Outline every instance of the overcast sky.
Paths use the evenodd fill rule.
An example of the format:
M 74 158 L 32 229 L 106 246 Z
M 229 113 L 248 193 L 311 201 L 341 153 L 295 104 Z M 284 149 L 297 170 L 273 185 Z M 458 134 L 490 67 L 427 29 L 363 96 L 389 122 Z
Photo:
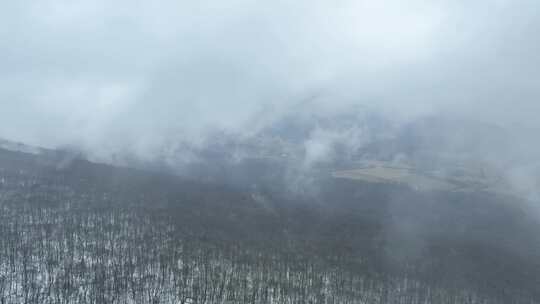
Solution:
M 539 126 L 540 100 L 540 2 L 533 0 L 454 1 L 334 0 L 255 1 L 251 0 L 197 1 L 17 0 L 0 3 L 0 137 L 46 146 L 73 144 L 85 147 L 115 145 L 137 145 L 139 141 L 161 143 L 211 125 L 238 126 L 265 105 L 285 107 L 317 92 L 324 92 L 326 103 L 356 103 L 408 115 L 435 112 L 451 113 L 483 120 Z

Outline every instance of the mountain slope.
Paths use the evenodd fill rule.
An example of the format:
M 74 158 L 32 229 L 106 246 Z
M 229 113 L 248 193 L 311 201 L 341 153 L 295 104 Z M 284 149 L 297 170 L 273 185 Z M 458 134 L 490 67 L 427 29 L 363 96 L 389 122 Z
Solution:
M 339 303 L 398 303 L 451 302 L 529 303 L 539 301 L 538 286 L 540 282 L 540 238 L 536 232 L 540 226 L 537 219 L 509 198 L 485 194 L 441 192 L 423 193 L 399 186 L 354 182 L 321 176 L 314 180 L 318 196 L 301 196 L 267 187 L 248 188 L 186 180 L 175 176 L 96 164 L 79 159 L 60 167 L 38 155 L 0 150 L 0 197 L 1 219 L 0 297 L 9 303 L 31 298 L 38 302 L 50 301 L 53 296 L 69 301 L 85 302 L 98 295 L 106 303 L 118 298 L 147 302 L 179 302 L 191 297 L 199 303 L 214 303 L 227 300 L 237 303 L 298 302 L 305 301 Z

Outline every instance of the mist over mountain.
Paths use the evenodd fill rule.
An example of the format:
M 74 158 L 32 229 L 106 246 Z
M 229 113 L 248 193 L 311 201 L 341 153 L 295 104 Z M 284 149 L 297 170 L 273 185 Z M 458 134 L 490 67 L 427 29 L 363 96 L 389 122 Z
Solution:
M 237 130 L 222 128 L 211 128 L 195 138 L 180 137 L 150 154 L 140 154 L 129 149 L 120 150 L 100 158 L 93 155 L 91 150 L 84 152 L 89 159 L 110 164 L 171 173 L 186 178 L 218 182 L 232 182 L 243 187 L 257 184 L 253 177 L 270 179 L 274 182 L 285 182 L 282 187 L 309 192 L 311 177 L 321 175 L 327 176 L 337 171 L 359 169 L 369 167 L 386 167 L 414 173 L 424 179 L 411 187 L 430 189 L 432 180 L 439 184 L 436 189 L 467 191 L 488 191 L 525 198 L 533 202 L 537 201 L 540 174 L 538 167 L 539 159 L 533 146 L 527 143 L 531 135 L 519 128 L 472 120 L 468 118 L 433 114 L 399 120 L 382 112 L 360 106 L 327 107 L 323 104 L 312 102 L 297 103 L 290 111 L 266 111 L 246 123 L 245 127 Z M 405 182 L 408 177 L 392 179 L 384 176 L 374 176 L 385 182 Z
M 528 201 L 517 196 L 494 192 L 468 183 L 457 188 L 418 187 L 423 183 L 430 185 L 432 176 L 424 171 L 442 164 L 422 164 L 399 157 L 380 155 L 377 161 L 370 157 L 378 150 L 369 145 L 358 150 L 359 161 L 349 153 L 341 154 L 337 147 L 334 157 L 309 165 L 295 154 L 287 155 L 258 143 L 251 146 L 244 141 L 231 141 L 221 134 L 219 143 L 192 151 L 200 159 L 180 167 L 156 167 L 152 164 L 135 163 L 146 170 L 116 167 L 88 162 L 82 155 L 65 151 L 39 150 L 15 144 L 5 145 L 0 149 L 1 248 L 4 258 L 0 259 L 0 298 L 10 304 L 23 300 L 35 303 L 60 299 L 70 302 L 115 301 L 160 302 L 191 301 L 206 303 L 256 303 L 312 300 L 321 303 L 401 303 L 445 302 L 458 303 L 536 303 L 540 297 L 537 287 L 540 281 L 540 241 L 536 232 L 540 222 Z M 409 151 L 394 143 L 394 152 L 400 155 L 421 149 L 423 142 L 419 141 Z M 335 175 L 345 168 L 366 170 L 347 175 Z M 300 156 L 305 155 L 304 141 L 295 139 L 289 142 L 300 146 Z M 245 153 L 241 159 L 232 159 L 229 150 Z M 390 170 L 414 170 L 405 177 Z M 277 127 L 269 129 L 271 139 L 279 133 Z M 450 170 L 457 164 L 440 161 Z M 408 180 L 408 175 L 425 177 Z
M 343 1 L 308 0 L 263 2 L 251 0 L 197 1 L 22 0 L 0 3 L 0 304 L 49 303 L 315 304 L 540 303 L 540 145 L 537 139 L 540 128 L 540 39 L 540 3 L 531 0 L 478 2 L 413 0 Z
M 504 125 L 522 124 L 524 128 L 539 128 L 535 114 L 540 110 L 538 102 L 538 42 L 536 36 L 538 5 L 532 1 L 500 1 L 484 4 L 449 1 L 429 2 L 418 0 L 406 5 L 397 1 L 343 1 L 338 4 L 323 1 L 277 2 L 262 4 L 249 0 L 235 0 L 218 4 L 208 0 L 195 4 L 165 0 L 158 4 L 98 1 L 92 3 L 50 0 L 37 3 L 3 3 L 1 14 L 4 29 L 0 33 L 2 122 L 0 137 L 44 147 L 73 146 L 101 155 L 126 148 L 142 155 L 151 154 L 177 141 L 178 137 L 197 139 L 209 128 L 247 129 L 245 125 L 266 107 L 286 112 L 293 109 L 295 104 L 315 96 L 330 109 L 352 104 L 358 104 L 390 113 L 391 118 L 433 114 L 455 116 Z

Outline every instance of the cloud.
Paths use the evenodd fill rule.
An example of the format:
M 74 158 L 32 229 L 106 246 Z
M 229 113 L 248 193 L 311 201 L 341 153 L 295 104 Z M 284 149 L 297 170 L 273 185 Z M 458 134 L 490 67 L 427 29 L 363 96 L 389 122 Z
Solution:
M 0 10 L 0 81 L 1 137 L 47 146 L 74 145 L 103 154 L 110 150 L 133 149 L 150 153 L 180 137 L 196 137 L 210 126 L 242 129 L 265 105 L 286 108 L 316 91 L 323 91 L 327 105 L 356 103 L 383 109 L 393 115 L 408 116 L 429 112 L 445 112 L 484 120 L 537 126 L 535 114 L 540 112 L 539 92 L 540 73 L 536 67 L 540 62 L 540 45 L 534 31 L 540 24 L 538 13 L 540 5 L 533 1 L 496 1 L 481 4 L 462 1 L 358 1 L 274 1 L 266 3 L 250 0 L 206 1 L 83 1 L 46 0 L 4 3 Z

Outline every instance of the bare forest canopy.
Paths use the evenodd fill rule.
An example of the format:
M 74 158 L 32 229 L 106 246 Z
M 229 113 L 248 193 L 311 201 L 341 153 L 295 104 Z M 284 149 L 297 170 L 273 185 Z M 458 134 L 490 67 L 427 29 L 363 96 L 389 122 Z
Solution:
M 538 303 L 540 299 L 540 242 L 538 218 L 529 214 L 515 198 L 488 193 L 440 192 L 417 192 L 407 186 L 382 183 L 367 183 L 321 175 L 311 181 L 319 189 L 316 197 L 279 190 L 280 171 L 276 169 L 274 186 L 243 187 L 96 164 L 77 158 L 62 166 L 49 154 L 37 154 L 0 150 L 0 303 L 387 303 Z
M 540 51 L 540 0 L 455 1 L 397 0 L 169 0 L 147 1 L 119 0 L 0 0 L 0 304 L 172 304 L 540 304 Z

